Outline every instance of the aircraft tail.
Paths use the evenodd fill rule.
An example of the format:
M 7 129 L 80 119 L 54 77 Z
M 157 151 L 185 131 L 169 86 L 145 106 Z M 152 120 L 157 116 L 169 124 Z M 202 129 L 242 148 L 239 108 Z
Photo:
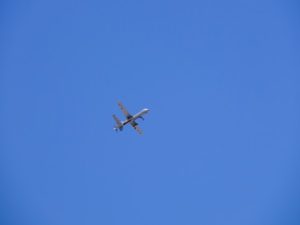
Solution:
M 123 125 L 119 118 L 115 115 L 113 115 L 113 117 L 116 123 L 116 126 L 114 128 L 116 131 L 119 130 L 121 131 L 123 129 Z

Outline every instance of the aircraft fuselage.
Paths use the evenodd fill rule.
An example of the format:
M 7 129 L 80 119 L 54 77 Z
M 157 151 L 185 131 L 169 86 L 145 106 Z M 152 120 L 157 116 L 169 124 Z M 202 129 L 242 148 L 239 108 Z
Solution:
M 136 114 L 132 116 L 128 116 L 126 120 L 122 122 L 123 126 L 124 126 L 129 123 L 134 123 L 135 121 L 136 120 L 140 118 L 143 119 L 143 115 L 147 114 L 150 110 L 146 108 L 142 110 Z

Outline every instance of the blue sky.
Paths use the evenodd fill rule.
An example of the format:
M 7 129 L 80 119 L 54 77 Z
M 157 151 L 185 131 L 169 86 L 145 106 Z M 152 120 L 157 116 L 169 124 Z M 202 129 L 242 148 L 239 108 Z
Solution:
M 10 225 L 80 225 L 84 224 L 127 225 L 182 225 L 262 225 L 299 225 L 300 195 L 300 140 L 300 88 L 299 3 L 295 1 L 239 1 L 235 0 L 191 1 L 62 1 L 2 1 L 0 5 L 0 125 L 0 223 Z M 133 113 L 146 106 L 152 110 L 140 124 L 145 134 L 139 137 L 129 126 L 121 133 L 114 133 L 112 114 L 122 115 L 116 104 L 119 99 Z

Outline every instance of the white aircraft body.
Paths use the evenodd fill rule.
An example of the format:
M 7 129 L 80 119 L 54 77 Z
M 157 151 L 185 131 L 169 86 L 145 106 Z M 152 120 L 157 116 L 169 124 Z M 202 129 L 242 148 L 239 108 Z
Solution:
M 131 115 L 123 105 L 121 102 L 118 102 L 118 105 L 123 113 L 126 117 L 126 121 L 122 121 L 115 116 L 117 115 L 113 115 L 113 117 L 116 123 L 116 125 L 114 128 L 115 131 L 122 131 L 124 126 L 127 124 L 129 124 L 140 134 L 142 134 L 142 131 L 138 125 L 139 124 L 135 121 L 138 119 L 143 119 L 144 121 L 143 115 L 147 114 L 150 110 L 146 108 L 145 108 L 136 114 L 135 115 Z

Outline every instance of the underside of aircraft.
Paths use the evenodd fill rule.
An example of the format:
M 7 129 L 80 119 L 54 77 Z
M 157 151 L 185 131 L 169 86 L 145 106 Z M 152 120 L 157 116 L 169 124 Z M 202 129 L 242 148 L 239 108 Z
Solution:
M 139 124 L 135 121 L 138 119 L 140 119 L 144 120 L 144 117 L 142 117 L 150 111 L 150 110 L 146 108 L 142 109 L 141 111 L 134 115 L 131 115 L 121 102 L 119 100 L 118 105 L 119 107 L 123 113 L 125 115 L 126 119 L 125 121 L 121 121 L 116 115 L 113 115 L 113 119 L 115 120 L 116 124 L 114 127 L 114 130 L 117 131 L 122 131 L 124 126 L 127 124 L 129 124 L 140 134 L 142 134 L 142 131 L 138 125 Z

